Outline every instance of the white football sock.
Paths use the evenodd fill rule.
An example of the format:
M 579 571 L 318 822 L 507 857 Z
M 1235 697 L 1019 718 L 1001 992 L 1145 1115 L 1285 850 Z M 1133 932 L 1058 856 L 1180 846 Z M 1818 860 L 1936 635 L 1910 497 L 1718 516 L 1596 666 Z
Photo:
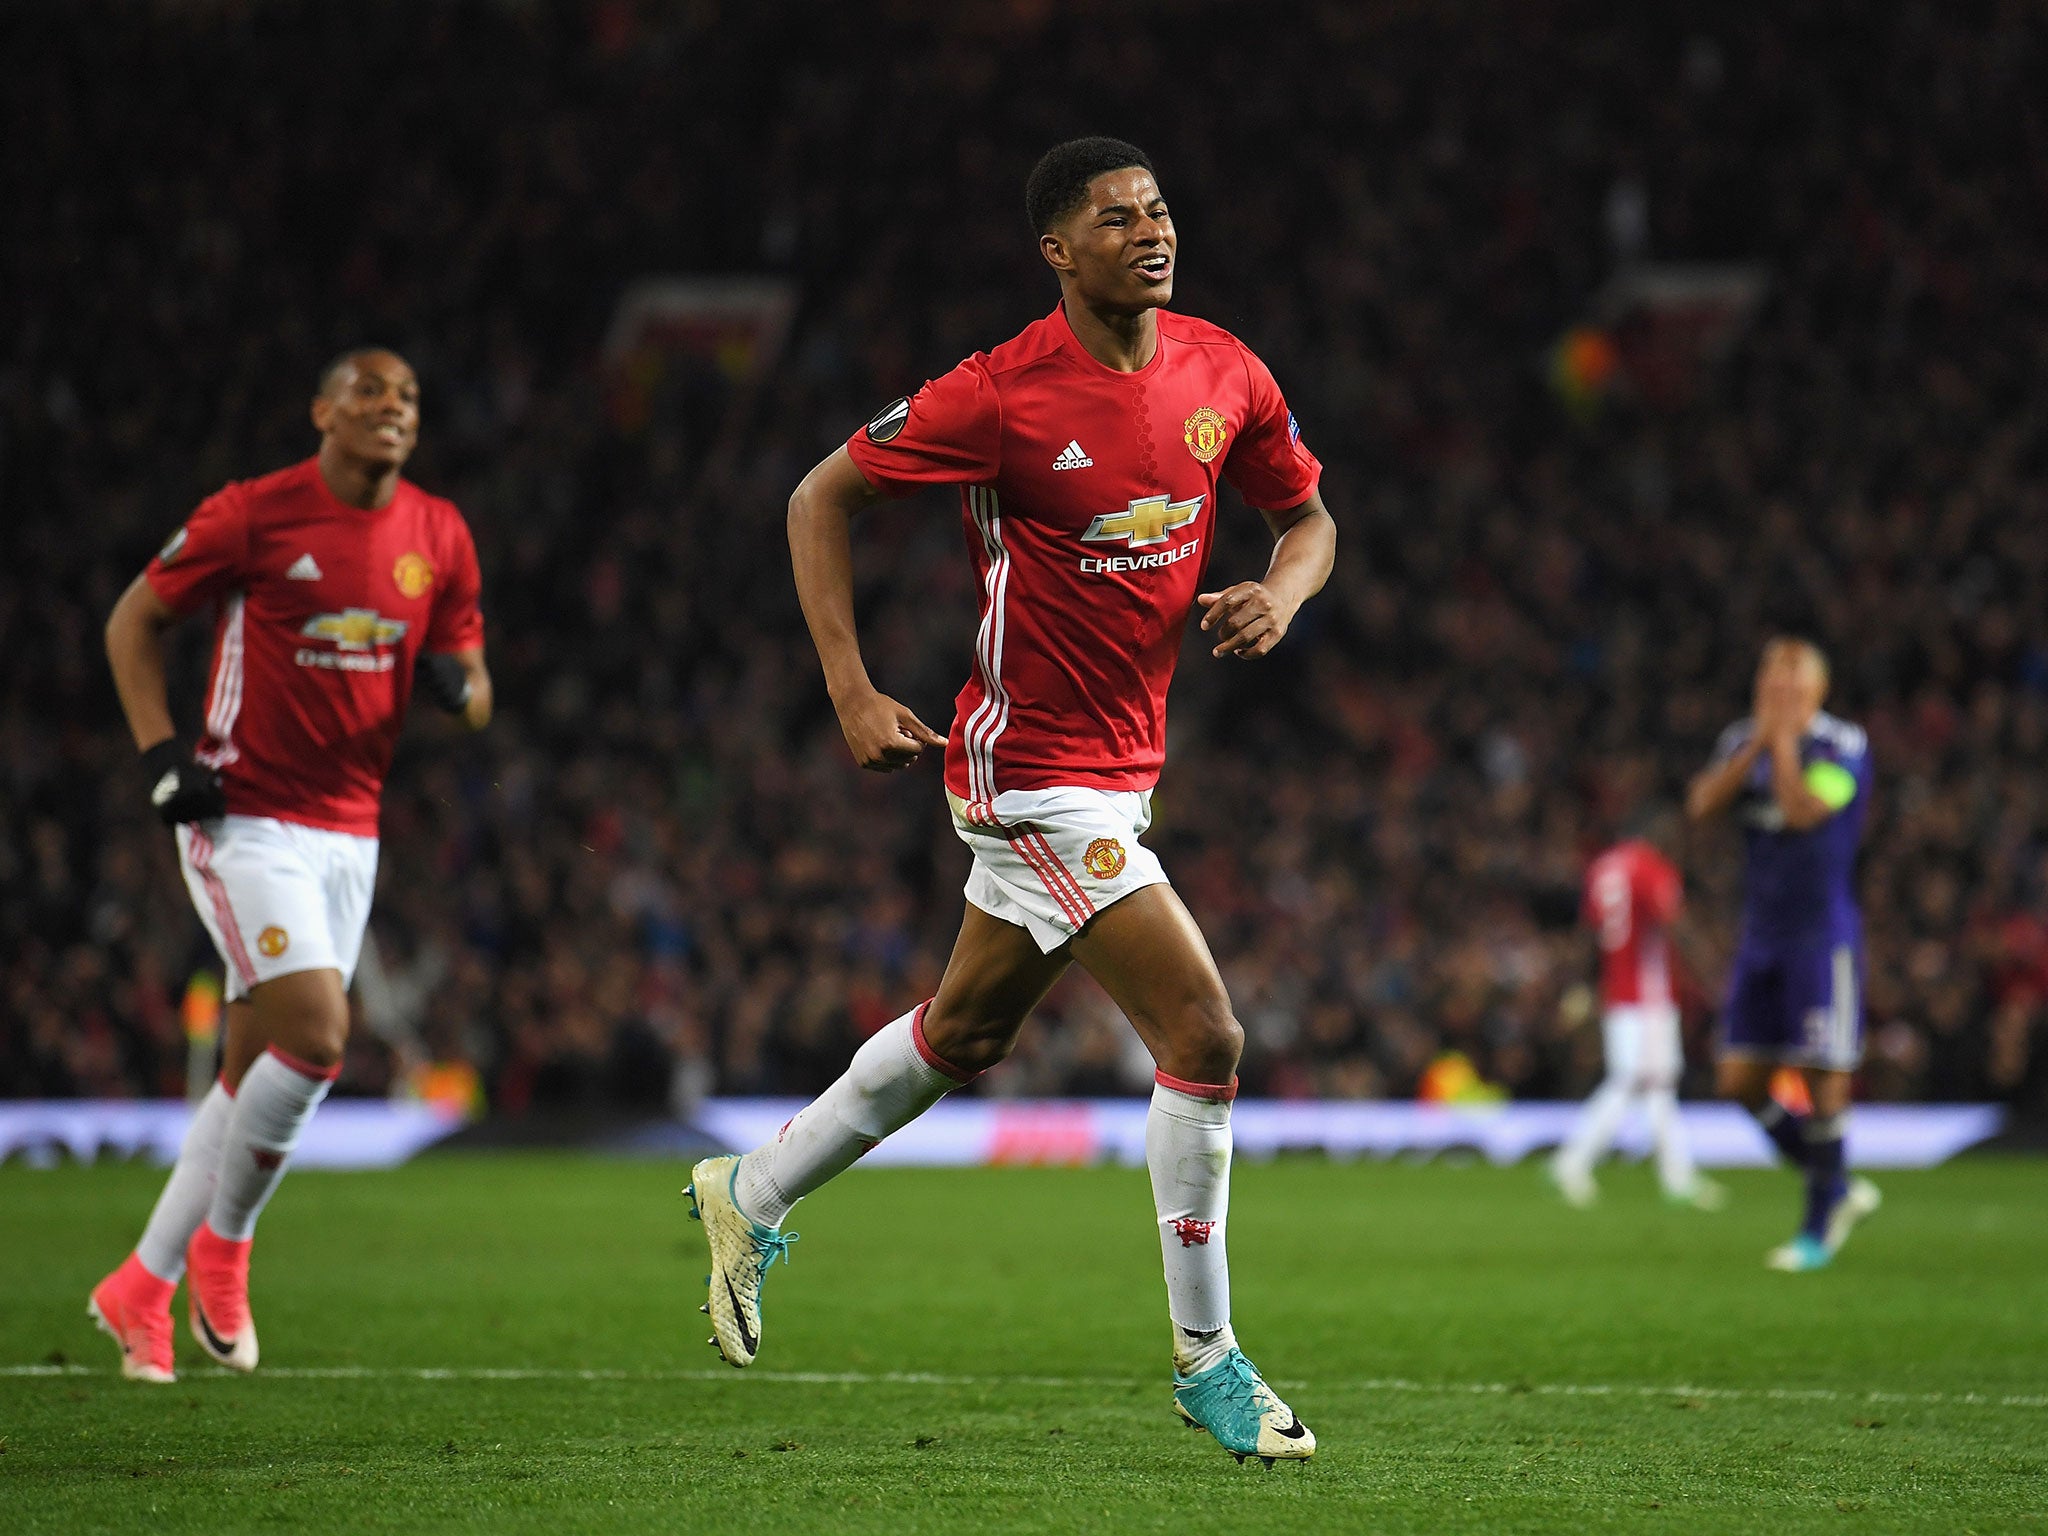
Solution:
M 1646 1091 L 1645 1101 L 1654 1141 L 1660 1185 L 1665 1194 L 1682 1197 L 1692 1193 L 1697 1179 L 1696 1169 L 1690 1154 L 1674 1088 L 1665 1083 Z
M 217 1078 L 194 1112 L 173 1168 L 134 1251 L 141 1265 L 158 1278 L 176 1283 L 185 1273 L 187 1246 L 213 1201 L 221 1151 L 235 1099 Z
M 1188 1376 L 1219 1363 L 1236 1344 L 1230 1326 L 1230 1298 L 1226 1238 L 1231 1153 L 1230 1100 L 1236 1089 L 1180 1082 L 1159 1073 L 1146 1122 L 1146 1156 L 1153 1189 L 1163 1257 L 1170 1318 L 1175 1328 L 1175 1368 Z
M 1574 1178 L 1590 1176 L 1593 1166 L 1610 1148 L 1628 1107 L 1632 1094 L 1630 1082 L 1611 1074 L 1587 1101 L 1557 1157 L 1557 1167 L 1561 1175 Z
M 845 1073 L 784 1126 L 774 1140 L 742 1156 L 736 1175 L 736 1203 L 753 1221 L 777 1227 L 796 1202 L 851 1166 L 860 1156 L 974 1076 L 943 1062 L 923 1039 L 922 1019 L 929 1002 L 885 1026 L 859 1048 Z
M 274 1049 L 267 1049 L 246 1072 L 234 1098 L 219 1165 L 219 1177 L 206 1220 L 217 1236 L 240 1242 L 252 1236 L 258 1216 L 283 1176 L 292 1151 L 340 1069 L 326 1071 L 305 1063 L 290 1064 Z

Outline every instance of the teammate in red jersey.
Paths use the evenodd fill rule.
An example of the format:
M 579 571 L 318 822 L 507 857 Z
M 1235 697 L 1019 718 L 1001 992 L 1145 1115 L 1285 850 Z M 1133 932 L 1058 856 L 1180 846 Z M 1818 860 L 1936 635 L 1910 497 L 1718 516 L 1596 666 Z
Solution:
M 134 1252 L 91 1293 L 90 1315 L 122 1345 L 124 1375 L 157 1383 L 173 1380 L 171 1297 L 188 1266 L 191 1333 L 212 1360 L 247 1371 L 258 1359 L 246 1288 L 253 1228 L 303 1130 L 339 1070 L 348 1026 L 347 990 L 360 951 L 376 869 L 379 795 L 414 687 L 476 729 L 491 717 L 475 549 L 459 511 L 399 477 L 418 437 L 418 380 L 404 359 L 378 348 L 340 357 L 322 376 L 311 417 L 322 438 L 316 457 L 260 479 L 231 484 L 203 502 L 119 600 L 105 631 L 114 680 L 161 818 L 174 827 L 187 888 L 227 968 L 227 1027 L 220 1079 L 198 1107 L 171 1175 Z M 191 755 L 178 747 L 168 703 L 161 641 L 167 628 L 209 603 L 217 616 L 204 734 Z
M 1699 1175 L 1691 1159 L 1675 1095 L 1684 1060 L 1671 978 L 1670 930 L 1683 905 L 1683 882 L 1678 870 L 1652 841 L 1629 838 L 1594 858 L 1586 876 L 1583 912 L 1600 948 L 1600 990 L 1606 1078 L 1588 1101 L 1570 1135 L 1549 1166 L 1554 1181 L 1569 1203 L 1583 1208 L 1598 1196 L 1592 1168 L 1610 1147 L 1627 1111 L 1638 1102 L 1646 1109 L 1653 1136 L 1659 1182 L 1666 1199 L 1716 1210 L 1725 1198 L 1720 1186 Z
M 1146 1139 L 1173 1327 L 1176 1410 L 1240 1456 L 1306 1458 L 1315 1439 L 1240 1353 L 1231 1329 L 1225 1234 L 1235 1072 L 1243 1037 L 1208 947 L 1142 836 L 1163 757 L 1165 694 L 1191 609 L 1220 657 L 1261 658 L 1330 572 L 1336 530 L 1318 495 L 1319 469 L 1266 366 L 1235 337 L 1202 321 L 1161 313 L 1172 293 L 1177 235 L 1147 158 L 1128 143 L 1086 138 L 1050 150 L 1027 184 L 1028 215 L 1062 291 L 1060 307 L 1013 339 L 887 407 L 807 476 L 790 501 L 789 529 L 799 595 L 849 747 L 862 768 L 900 770 L 940 746 L 956 829 L 973 853 L 963 925 L 937 993 L 863 1044 L 845 1075 L 762 1149 L 697 1165 L 691 1191 L 711 1241 L 714 1339 L 732 1365 L 748 1365 L 759 1347 L 761 1276 L 791 1239 L 779 1226 L 791 1206 L 946 1094 L 1006 1057 L 1032 1009 L 1071 962 L 1079 961 L 1121 1006 L 1158 1064 Z M 871 683 L 854 633 L 849 524 L 862 505 L 934 483 L 959 486 L 966 539 L 983 588 L 973 670 L 945 737 Z M 1264 513 L 1276 543 L 1264 578 L 1199 591 L 1223 480 Z

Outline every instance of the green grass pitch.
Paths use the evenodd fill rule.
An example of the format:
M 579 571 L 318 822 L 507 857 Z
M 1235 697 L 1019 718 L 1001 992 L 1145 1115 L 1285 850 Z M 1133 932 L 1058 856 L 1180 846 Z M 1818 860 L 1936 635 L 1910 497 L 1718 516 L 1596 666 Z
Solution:
M 170 1389 L 126 1384 L 83 1314 L 84 1292 L 130 1243 L 161 1179 L 146 1167 L 0 1171 L 0 1532 L 352 1530 L 407 1532 L 1163 1532 L 2048 1531 L 2048 1164 L 1988 1158 L 1882 1179 L 1888 1200 L 1830 1271 L 1804 1277 L 1766 1273 L 1760 1255 L 1788 1231 L 1796 1194 L 1787 1174 L 1735 1174 L 1733 1207 L 1717 1217 L 1662 1207 L 1640 1168 L 1610 1171 L 1600 1208 L 1575 1214 L 1549 1200 L 1533 1170 L 1283 1161 L 1237 1169 L 1231 1232 L 1240 1338 L 1320 1436 L 1312 1465 L 1244 1466 L 1169 1415 L 1162 1287 L 1143 1172 L 1130 1170 L 857 1171 L 798 1210 L 795 1263 L 772 1274 L 761 1364 L 733 1373 L 704 1344 L 701 1237 L 684 1215 L 681 1166 L 566 1155 L 434 1156 L 391 1174 L 293 1176 L 265 1218 L 254 1277 L 266 1368 L 251 1380 L 200 1369 L 180 1323 L 182 1380 Z

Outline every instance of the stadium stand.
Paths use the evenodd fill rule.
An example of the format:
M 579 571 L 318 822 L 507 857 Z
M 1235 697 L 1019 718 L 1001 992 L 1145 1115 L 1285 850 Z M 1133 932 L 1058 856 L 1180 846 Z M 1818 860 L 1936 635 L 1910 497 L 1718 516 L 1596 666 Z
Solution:
M 8 510 L 0 643 L 0 1095 L 182 1093 L 181 994 L 207 953 L 115 708 L 97 632 L 119 589 L 208 489 L 303 456 L 312 373 L 341 344 L 375 339 L 408 352 L 428 392 L 418 480 L 459 500 L 479 535 L 501 717 L 475 741 L 416 721 L 389 797 L 375 931 L 392 1045 L 359 1030 L 343 1090 L 377 1094 L 421 1059 L 474 1065 L 498 1114 L 821 1088 L 860 1038 L 934 985 L 965 871 L 929 766 L 904 779 L 855 773 L 828 710 L 788 579 L 780 514 L 802 471 L 877 406 L 1050 308 L 1019 195 L 1035 151 L 1074 131 L 1123 132 L 1154 154 L 1183 233 L 1180 306 L 1238 330 L 1271 361 L 1320 456 L 1343 533 L 1337 578 L 1272 664 L 1184 666 L 1155 842 L 1215 945 L 1248 1030 L 1247 1091 L 1292 1096 L 1410 1096 L 1446 1049 L 1517 1097 L 1575 1093 L 1594 1067 L 1559 1003 L 1591 970 L 1574 911 L 1583 860 L 1640 800 L 1672 797 L 1745 701 L 1757 645 L 1773 626 L 1808 628 L 1834 655 L 1837 707 L 1871 728 L 1881 787 L 1867 852 L 1873 1098 L 1996 1099 L 2048 1116 L 2048 604 L 2048 266 L 2036 242 L 1992 236 L 2038 220 L 2047 26 L 2025 6 L 1729 5 L 1697 34 L 1660 8 L 1155 4 L 941 8 L 379 0 L 351 6 L 40 0 L 0 16 L 0 53 L 26 60 L 0 105 L 10 232 L 0 249 L 0 500 Z M 973 596 L 954 511 L 939 497 L 880 509 L 859 538 L 865 628 L 877 679 L 938 724 L 966 668 Z M 757 393 L 679 366 L 627 402 L 599 347 L 623 288 L 655 273 L 768 273 L 801 296 L 792 339 Z M 1663 381 L 1561 374 L 1557 344 L 1643 263 L 1752 263 L 1763 298 L 1724 353 Z M 1064 983 L 988 1093 L 1129 1091 L 1128 1044 L 1099 992 Z M 1686 1017 L 1699 1045 L 1733 906 L 1731 846 L 1703 842 L 1686 859 L 1702 939 Z M 1256 570 L 1262 530 L 1239 508 L 1219 562 Z M 204 656 L 187 631 L 186 719 Z M 736 65 L 780 59 L 773 91 Z

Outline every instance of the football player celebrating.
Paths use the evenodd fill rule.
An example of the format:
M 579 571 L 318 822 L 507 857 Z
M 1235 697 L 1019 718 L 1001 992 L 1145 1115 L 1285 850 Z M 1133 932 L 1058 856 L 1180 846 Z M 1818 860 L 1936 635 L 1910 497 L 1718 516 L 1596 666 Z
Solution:
M 1755 681 L 1752 715 L 1725 730 L 1712 761 L 1689 786 L 1687 809 L 1699 821 L 1733 807 L 1743 823 L 1747 850 L 1741 930 L 1725 1008 L 1719 1089 L 1747 1106 L 1782 1153 L 1805 1173 L 1806 1209 L 1799 1234 L 1766 1256 L 1769 1267 L 1797 1273 L 1829 1264 L 1857 1221 L 1877 1207 L 1880 1193 L 1870 1181 L 1846 1175 L 1844 1143 L 1854 1070 L 1862 1055 L 1862 931 L 1853 887 L 1857 851 L 1869 794 L 1872 768 L 1865 731 L 1820 709 L 1830 680 L 1827 661 L 1816 645 L 1781 636 L 1766 644 Z M 1780 1063 L 1804 1070 L 1812 1114 L 1794 1114 L 1771 1097 L 1770 1077 Z
M 174 829 L 183 873 L 196 908 L 227 968 L 227 1023 L 220 1077 L 196 1110 L 176 1163 L 134 1252 L 90 1293 L 89 1315 L 120 1344 L 127 1377 L 164 1383 L 174 1379 L 171 1299 L 187 1269 L 192 1336 L 213 1361 L 248 1371 L 259 1357 L 247 1290 L 253 1230 L 303 1130 L 340 1069 L 348 1025 L 347 991 L 360 951 L 375 875 L 380 792 L 413 690 L 478 729 L 491 717 L 475 548 L 458 509 L 400 478 L 419 429 L 419 387 L 411 366 L 387 349 L 358 349 L 336 360 L 323 374 L 310 412 L 321 442 L 314 458 L 259 479 L 231 484 L 203 502 L 117 602 L 105 632 L 112 673 L 158 815 Z M 190 753 L 178 744 L 168 704 L 162 638 L 171 625 L 208 603 L 215 608 L 215 634 L 203 736 Z
M 1192 607 L 1217 656 L 1250 660 L 1269 654 L 1331 570 L 1336 530 L 1318 495 L 1320 471 L 1266 366 L 1235 337 L 1203 321 L 1162 313 L 1173 292 L 1176 230 L 1148 159 L 1130 144 L 1092 137 L 1054 147 L 1028 178 L 1027 216 L 1062 294 L 1052 314 L 882 411 L 806 477 L 791 499 L 788 523 L 798 591 L 847 743 L 862 768 L 892 772 L 939 748 L 955 828 L 972 853 L 963 924 L 937 993 L 867 1040 L 840 1079 L 760 1149 L 696 1165 L 691 1190 L 713 1250 L 709 1310 L 720 1350 L 737 1367 L 761 1347 L 760 1292 L 766 1266 L 787 1253 L 786 1212 L 882 1139 L 1008 1055 L 1029 1013 L 1069 964 L 1078 961 L 1107 989 L 1150 1050 L 1158 1068 L 1146 1136 L 1173 1337 L 1175 1408 L 1241 1458 L 1307 1458 L 1315 1438 L 1239 1350 L 1232 1330 L 1225 1240 L 1235 1072 L 1244 1038 L 1207 945 L 1142 837 L 1163 758 L 1166 691 Z M 982 595 L 972 671 L 947 737 L 871 681 L 855 633 L 849 527 L 866 503 L 936 484 L 955 485 Z M 1276 542 L 1264 577 L 1198 592 L 1224 479 L 1262 512 Z

